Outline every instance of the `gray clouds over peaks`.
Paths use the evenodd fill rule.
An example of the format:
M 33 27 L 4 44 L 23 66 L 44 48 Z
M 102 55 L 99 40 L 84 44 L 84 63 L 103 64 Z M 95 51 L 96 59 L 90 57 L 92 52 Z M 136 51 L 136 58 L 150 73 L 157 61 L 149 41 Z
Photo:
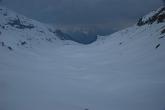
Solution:
M 113 29 L 119 29 L 125 27 L 134 23 L 138 18 L 155 9 L 162 5 L 162 0 L 3 0 L 3 5 L 29 17 L 36 19 L 40 21 L 45 22 L 52 24 L 56 24 L 66 26 L 72 27 L 85 26 L 90 28 L 94 27 L 97 28 Z

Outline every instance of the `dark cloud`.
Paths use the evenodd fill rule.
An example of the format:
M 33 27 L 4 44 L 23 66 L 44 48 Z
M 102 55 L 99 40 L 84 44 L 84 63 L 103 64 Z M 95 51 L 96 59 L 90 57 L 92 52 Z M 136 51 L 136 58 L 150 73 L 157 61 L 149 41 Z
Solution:
M 165 0 L 162 0 L 164 4 L 165 6 Z
M 117 30 L 124 27 L 128 26 L 131 24 L 135 23 L 136 20 L 141 16 L 160 6 L 161 6 L 162 2 L 161 0 L 4 0 L 4 5 L 13 9 L 25 15 L 38 20 L 49 23 L 57 24 L 64 27 L 68 27 L 70 28 L 77 27 L 75 28 L 82 27 L 92 29 L 98 28 L 96 29 L 100 30 Z

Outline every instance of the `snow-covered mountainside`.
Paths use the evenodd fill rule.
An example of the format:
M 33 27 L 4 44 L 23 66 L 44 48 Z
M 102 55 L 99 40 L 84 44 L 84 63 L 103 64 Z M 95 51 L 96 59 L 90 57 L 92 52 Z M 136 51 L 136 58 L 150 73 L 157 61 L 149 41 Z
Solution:
M 4 43 L 0 48 L 0 110 L 164 110 L 165 108 L 165 42 L 165 32 L 164 34 L 165 24 L 164 19 L 157 23 L 157 19 L 149 23 L 148 19 L 150 20 L 154 15 L 158 16 L 163 14 L 164 11 L 158 12 L 165 9 L 161 8 L 142 18 L 140 21 L 145 22 L 140 25 L 138 24 L 108 36 L 101 37 L 94 43 L 90 45 L 80 45 L 76 44 L 72 45 L 62 45 L 57 48 L 53 41 L 53 45 L 49 46 L 49 43 L 44 43 L 44 45 L 38 45 L 38 40 L 41 35 L 37 36 L 40 32 L 36 31 L 41 28 L 34 28 L 32 21 L 20 23 L 20 18 L 15 17 L 16 21 L 14 20 L 4 21 L 5 24 L 8 23 L 4 29 L 2 25 L 0 38 Z M 25 35 L 31 36 L 31 39 L 36 39 L 32 44 L 32 48 L 24 48 L 17 49 L 15 44 L 20 43 L 17 39 L 24 39 L 20 41 L 26 41 L 29 45 L 29 43 Z M 16 50 L 14 51 L 9 51 L 2 46 L 10 46 Z M 47 33 L 42 37 L 54 38 L 54 35 Z M 21 27 L 26 28 L 25 30 L 17 29 Z M 31 33 L 32 29 L 36 30 L 35 33 Z M 34 46 L 38 46 L 39 47 L 33 50 Z M 17 21 L 18 25 L 13 25 Z M 43 30 L 44 32 L 45 28 L 43 25 Z
M 66 44 L 71 44 L 74 42 L 72 41 L 84 44 L 88 44 L 94 42 L 97 38 L 96 36 L 90 38 L 92 39 L 85 39 L 87 35 L 83 34 L 85 35 L 80 36 L 80 35 L 76 37 L 72 35 L 70 35 L 52 27 L 44 24 L 37 21 L 33 20 L 21 15 L 9 10 L 9 9 L 2 7 L 0 7 L 0 35 L 3 37 L 0 37 L 0 44 L 9 49 L 12 50 L 15 48 L 22 47 L 31 48 L 37 44 L 39 45 L 40 44 L 51 43 L 59 45 L 59 43 Z
M 17 48 L 23 48 L 21 47 L 32 48 L 38 46 L 41 44 L 45 44 L 47 45 L 51 43 L 54 44 L 58 45 L 64 43 L 64 41 L 61 41 L 55 34 L 54 28 L 50 26 L 46 25 L 31 19 L 26 18 L 26 17 L 9 10 L 9 9 L 2 7 L 0 7 L 0 45 L 4 47 L 4 48 L 8 48 L 9 50 L 13 50 Z
M 165 29 L 165 7 L 162 7 L 158 9 L 157 10 L 152 12 L 141 18 L 139 20 L 137 24 L 133 26 L 115 33 L 109 36 L 104 36 L 106 37 L 101 36 L 97 42 L 97 43 L 104 42 L 108 42 L 104 44 L 108 44 L 112 43 L 112 45 L 115 44 L 119 44 L 121 48 L 122 47 L 123 47 L 122 45 L 130 44 L 128 43 L 138 42 L 137 46 L 138 45 L 144 43 L 144 45 L 149 45 L 154 48 L 155 46 L 155 49 L 159 48 L 159 45 L 160 47 L 162 43 L 162 49 L 164 45 Z M 117 41 L 112 41 L 112 40 L 116 40 Z M 134 43 L 133 45 L 135 45 Z M 109 42 L 111 43 L 108 43 Z M 144 48 L 145 50 L 145 47 Z
M 137 24 L 139 26 L 141 26 L 147 24 L 153 24 L 155 22 L 160 23 L 164 22 L 165 16 L 165 7 L 162 7 L 157 10 L 152 12 L 145 16 L 141 18 Z

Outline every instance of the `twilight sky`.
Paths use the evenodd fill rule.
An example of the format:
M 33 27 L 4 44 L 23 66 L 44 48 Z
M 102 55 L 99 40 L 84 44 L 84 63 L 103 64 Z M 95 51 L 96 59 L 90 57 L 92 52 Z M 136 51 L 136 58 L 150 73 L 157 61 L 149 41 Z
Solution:
M 60 26 L 68 28 L 73 29 L 83 28 L 96 31 L 99 32 L 99 31 L 105 33 L 103 32 L 118 30 L 122 28 L 124 28 L 133 24 L 136 23 L 136 22 L 138 18 L 155 9 L 156 9 L 162 5 L 162 0 L 1 0 L 3 1 L 3 5 L 29 17 L 46 23 L 60 25 Z

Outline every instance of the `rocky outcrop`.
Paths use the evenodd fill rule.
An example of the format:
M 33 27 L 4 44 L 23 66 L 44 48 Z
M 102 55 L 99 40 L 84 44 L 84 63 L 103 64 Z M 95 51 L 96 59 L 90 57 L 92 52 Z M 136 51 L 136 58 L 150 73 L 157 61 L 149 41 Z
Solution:
M 162 7 L 158 9 L 159 10 L 154 11 L 143 17 L 139 19 L 138 23 L 137 24 L 138 26 L 142 26 L 148 24 L 152 24 L 156 22 L 157 23 L 159 23 L 164 22 L 165 18 L 165 7 Z

